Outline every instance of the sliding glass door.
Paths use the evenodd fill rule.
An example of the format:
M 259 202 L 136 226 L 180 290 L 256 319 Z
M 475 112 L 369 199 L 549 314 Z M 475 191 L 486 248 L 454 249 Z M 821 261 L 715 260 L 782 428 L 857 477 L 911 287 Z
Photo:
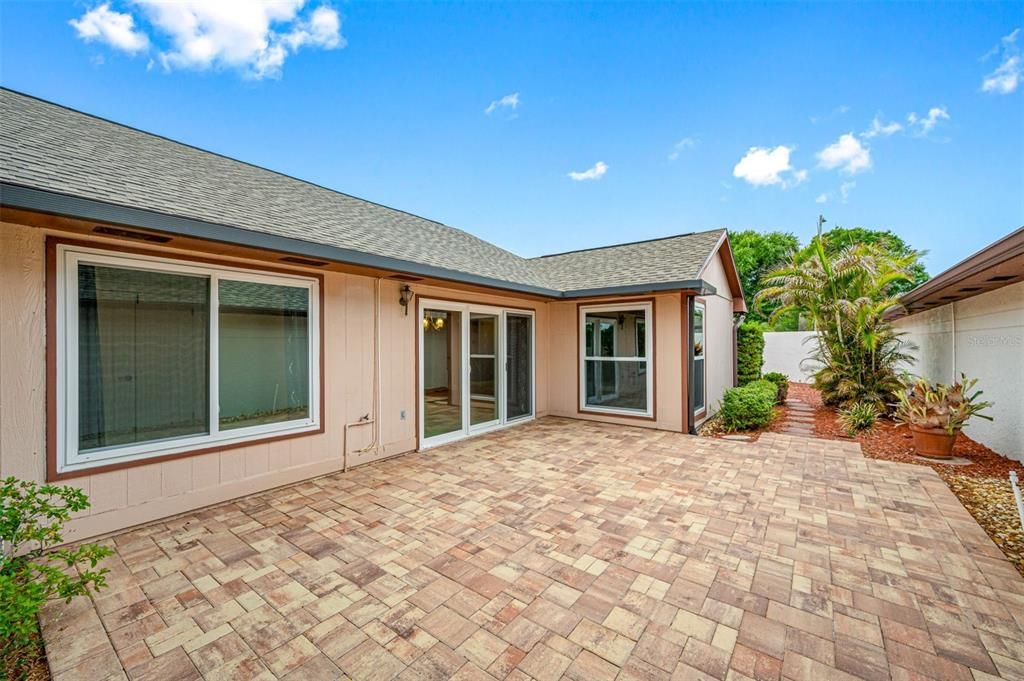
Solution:
M 506 418 L 509 421 L 533 416 L 533 316 L 529 314 L 510 313 L 506 313 Z
M 442 301 L 422 300 L 420 304 L 419 383 L 420 435 L 421 447 L 430 447 L 532 417 L 534 413 L 534 313 Z

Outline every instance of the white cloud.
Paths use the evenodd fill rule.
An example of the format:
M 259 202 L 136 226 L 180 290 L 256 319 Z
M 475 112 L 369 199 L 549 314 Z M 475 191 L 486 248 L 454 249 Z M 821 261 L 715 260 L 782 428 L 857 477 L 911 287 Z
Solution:
M 784 189 L 799 184 L 807 179 L 808 174 L 806 170 L 794 170 L 789 159 L 794 148 L 780 145 L 774 148 L 760 147 L 751 147 L 736 165 L 733 171 L 733 176 L 742 179 L 752 185 L 760 186 L 781 185 Z
M 856 186 L 856 182 L 852 181 L 842 183 L 840 187 L 840 191 L 841 199 L 844 204 L 848 202 L 849 195 L 852 190 Z
M 851 175 L 871 167 L 870 151 L 851 133 L 847 133 L 840 136 L 836 142 L 817 153 L 820 166 L 827 169 L 834 169 L 838 168 L 843 172 Z
M 668 154 L 668 160 L 673 161 L 677 160 L 683 151 L 695 147 L 697 143 L 697 140 L 691 137 L 684 137 L 675 144 L 672 151 Z
M 827 193 L 821 193 L 814 201 L 819 204 L 823 204 L 828 201 L 829 197 Z
M 133 0 L 153 30 L 151 36 L 162 35 L 166 44 L 157 47 L 156 59 L 166 70 L 185 69 L 233 68 L 252 78 L 279 77 L 287 57 L 306 47 L 333 49 L 344 47 L 346 43 L 341 34 L 341 20 L 336 10 L 323 3 L 306 14 L 301 14 L 306 0 L 219 0 L 215 2 L 200 0 Z M 133 27 L 135 18 L 131 14 L 111 12 L 107 3 L 88 12 L 73 25 L 84 38 L 80 24 L 100 10 L 118 16 L 122 26 Z M 157 41 L 140 30 L 135 32 L 148 45 Z M 114 47 L 132 52 L 126 44 L 105 40 Z
M 986 60 L 996 54 L 1001 54 L 1002 60 L 997 68 L 984 77 L 981 88 L 983 92 L 999 94 L 1010 94 L 1016 91 L 1021 81 L 1024 77 L 1024 64 L 1021 59 L 1020 49 L 1016 41 L 1022 29 L 1018 28 L 1003 37 L 997 45 L 982 59 Z
M 868 139 L 880 136 L 890 136 L 902 130 L 903 126 L 899 122 L 893 121 L 884 124 L 877 115 L 871 122 L 871 127 L 861 135 L 863 138 Z
M 1013 93 L 1017 88 L 1021 80 L 1023 71 L 1020 56 L 1014 55 L 1006 58 L 1001 65 L 983 79 L 982 90 L 989 93 L 1006 94 Z
M 497 100 L 492 101 L 485 110 L 485 114 L 490 115 L 499 108 L 509 108 L 513 110 L 517 109 L 519 102 L 519 93 L 515 92 L 504 96 Z
M 131 14 L 111 11 L 109 3 L 104 3 L 88 11 L 78 19 L 74 19 L 68 22 L 76 31 L 79 37 L 87 42 L 98 41 L 105 43 L 115 48 L 131 53 L 135 53 L 147 49 L 149 45 L 149 40 L 146 34 L 135 29 L 134 18 Z
M 931 132 L 941 120 L 949 120 L 950 118 L 946 107 L 932 107 L 924 117 L 920 116 L 912 112 L 908 114 L 907 120 L 910 125 L 917 127 L 920 135 L 924 136 Z
M 567 174 L 572 180 L 577 181 L 598 180 L 607 173 L 608 165 L 602 161 L 598 161 L 594 166 L 584 171 L 572 171 Z

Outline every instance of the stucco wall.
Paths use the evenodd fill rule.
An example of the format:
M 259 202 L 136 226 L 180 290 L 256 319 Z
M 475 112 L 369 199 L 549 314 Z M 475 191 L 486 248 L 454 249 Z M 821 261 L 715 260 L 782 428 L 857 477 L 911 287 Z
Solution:
M 968 377 L 979 379 L 978 387 L 984 391 L 984 398 L 995 403 L 989 413 L 995 420 L 972 419 L 964 432 L 1004 456 L 1024 461 L 1024 281 L 954 303 L 899 319 L 894 326 L 908 334 L 907 339 L 919 346 L 915 354 L 919 358 L 910 371 L 933 381 L 948 383 L 964 372 Z
M 703 278 L 717 289 L 716 295 L 702 298 L 706 307 L 705 334 L 706 393 L 707 417 L 711 416 L 718 411 L 721 399 L 725 391 L 733 386 L 734 368 L 734 353 L 733 332 L 734 317 L 732 295 L 733 297 L 719 251 L 707 266 Z
M 350 466 L 409 451 L 416 448 L 416 336 L 418 328 L 414 304 L 407 317 L 398 302 L 401 282 L 381 280 L 381 384 L 380 440 L 377 447 L 362 453 L 354 453 L 371 442 L 372 426 L 352 427 L 348 444 L 344 442 L 345 425 L 373 412 L 374 278 L 325 271 L 324 296 L 324 433 L 219 451 L 69 479 L 62 483 L 78 486 L 90 495 L 93 507 L 73 521 L 65 538 L 74 540 L 153 520 L 340 469 L 347 448 Z M 45 320 L 45 230 L 0 222 L 0 475 L 39 481 L 45 480 L 46 405 Z M 478 294 L 413 284 L 416 295 L 461 299 L 488 304 L 530 307 L 536 311 L 537 415 L 547 411 L 547 312 L 545 305 L 508 297 Z M 258 264 L 236 259 L 234 265 Z M 152 248 L 174 254 L 174 249 Z
M 810 382 L 817 364 L 812 361 L 807 361 L 815 349 L 815 343 L 816 331 L 794 331 L 792 332 L 765 332 L 764 337 L 765 343 L 762 373 L 779 372 L 789 376 L 792 381 L 801 382 Z

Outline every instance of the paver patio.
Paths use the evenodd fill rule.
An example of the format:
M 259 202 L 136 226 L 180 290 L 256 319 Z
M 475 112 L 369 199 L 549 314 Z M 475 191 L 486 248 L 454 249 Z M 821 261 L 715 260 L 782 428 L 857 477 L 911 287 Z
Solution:
M 864 459 L 856 444 L 767 434 L 755 443 L 704 439 L 642 429 L 549 418 L 451 445 L 366 466 L 136 529 L 112 538 L 110 587 L 95 600 L 53 605 L 43 616 L 47 650 L 55 679 L 336 679 L 645 679 L 894 679 L 1024 679 L 1024 581 L 930 468 Z

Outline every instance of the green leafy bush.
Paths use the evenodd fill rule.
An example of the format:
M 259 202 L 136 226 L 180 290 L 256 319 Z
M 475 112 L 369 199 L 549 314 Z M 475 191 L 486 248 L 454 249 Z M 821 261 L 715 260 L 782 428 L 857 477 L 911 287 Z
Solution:
M 90 544 L 50 550 L 63 542 L 63 526 L 74 513 L 88 508 L 90 504 L 85 493 L 74 487 L 44 485 L 9 477 L 0 482 L 0 617 L 0 643 L 8 652 L 27 648 L 33 644 L 38 629 L 37 614 L 47 600 L 58 598 L 70 602 L 72 598 L 105 587 L 106 568 L 96 569 L 99 561 L 113 552 L 107 547 Z M 7 664 L 17 666 L 19 658 L 16 652 L 12 659 L 5 654 Z
M 875 426 L 879 413 L 878 405 L 873 402 L 860 402 L 851 405 L 839 411 L 839 421 L 849 437 L 854 437 L 858 432 L 870 430 Z
M 762 325 L 754 322 L 748 322 L 739 326 L 737 333 L 737 382 L 741 387 L 760 378 L 763 364 L 764 338 Z
M 777 386 L 777 402 L 780 404 L 784 403 L 788 395 L 789 377 L 786 375 L 779 372 L 769 372 L 764 375 L 763 379 L 771 382 Z
M 763 380 L 756 380 L 743 386 L 727 390 L 723 396 L 718 416 L 724 429 L 730 431 L 754 429 L 766 425 L 772 420 L 774 407 L 777 395 L 777 388 L 774 383 Z

